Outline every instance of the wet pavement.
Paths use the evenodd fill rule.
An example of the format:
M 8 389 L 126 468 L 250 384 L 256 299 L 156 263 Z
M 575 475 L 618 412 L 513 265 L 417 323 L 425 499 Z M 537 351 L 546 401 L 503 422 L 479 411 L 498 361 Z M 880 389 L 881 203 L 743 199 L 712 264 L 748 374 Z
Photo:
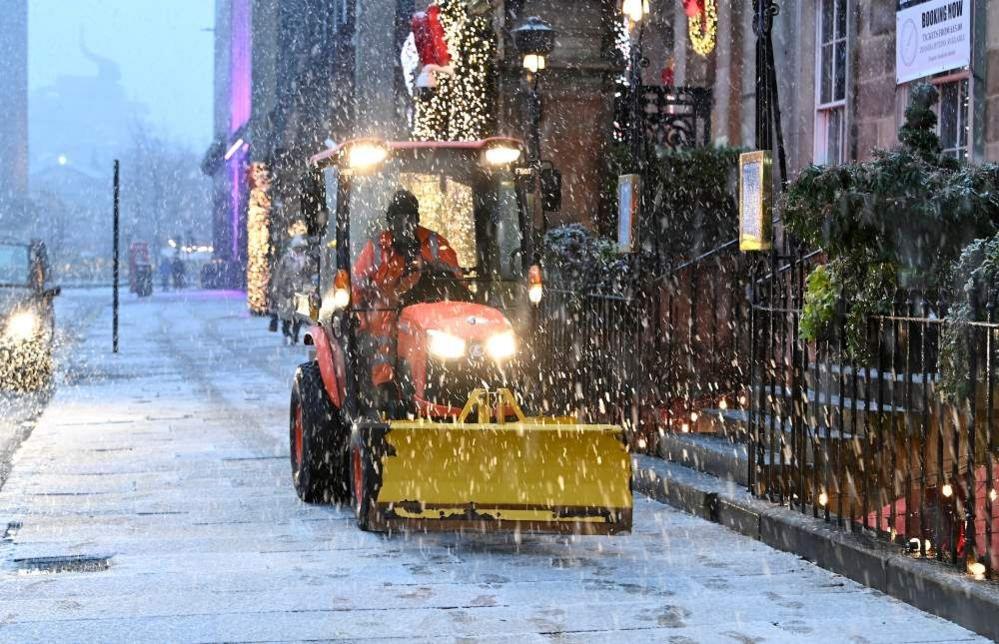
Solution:
M 74 316 L 72 349 L 61 362 L 56 393 L 13 458 L 13 469 L 0 493 L 0 641 L 149 641 L 442 640 L 690 642 L 932 642 L 976 640 L 968 631 L 720 527 L 642 498 L 636 500 L 635 531 L 630 536 L 581 538 L 435 535 L 386 537 L 357 531 L 348 510 L 299 503 L 290 483 L 287 440 L 288 397 L 294 366 L 305 359 L 304 348 L 280 346 L 279 336 L 266 332 L 266 320 L 248 316 L 240 294 L 210 293 L 157 294 L 150 300 L 125 299 L 120 356 L 110 356 L 110 311 L 93 293 L 67 292 L 64 304 L 94 314 Z M 22 422 L 5 411 L 0 428 Z

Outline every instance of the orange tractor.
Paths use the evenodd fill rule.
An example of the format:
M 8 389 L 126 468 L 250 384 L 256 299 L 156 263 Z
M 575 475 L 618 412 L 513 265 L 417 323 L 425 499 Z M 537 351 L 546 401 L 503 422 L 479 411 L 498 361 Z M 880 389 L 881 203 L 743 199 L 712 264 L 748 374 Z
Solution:
M 386 142 L 368 139 L 350 142 L 311 158 L 309 175 L 303 180 L 303 211 L 319 247 L 319 292 L 299 295 L 299 312 L 312 322 L 305 341 L 313 347 L 314 358 L 296 371 L 290 406 L 291 467 L 296 492 L 306 502 L 350 502 L 361 529 L 380 531 L 510 531 L 603 534 L 630 531 L 632 519 L 631 463 L 621 426 L 582 424 L 572 417 L 530 416 L 523 407 L 541 404 L 535 389 L 540 379 L 531 356 L 536 306 L 544 295 L 540 269 L 535 263 L 524 181 L 532 172 L 520 164 L 522 144 L 510 138 L 471 142 Z M 396 191 L 405 189 L 419 200 L 419 226 L 438 233 L 454 251 L 458 266 L 418 265 L 390 311 L 357 301 L 351 282 L 361 250 L 384 229 L 386 208 Z M 371 363 L 385 357 L 370 351 L 364 320 L 375 312 L 394 315 L 393 387 L 374 387 Z

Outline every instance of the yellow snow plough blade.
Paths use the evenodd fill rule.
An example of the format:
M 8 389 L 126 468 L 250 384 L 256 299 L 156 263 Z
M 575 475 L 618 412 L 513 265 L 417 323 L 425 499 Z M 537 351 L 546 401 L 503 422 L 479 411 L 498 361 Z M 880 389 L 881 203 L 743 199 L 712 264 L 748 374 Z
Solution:
M 560 425 L 537 423 L 479 424 L 453 424 L 418 422 L 392 422 L 384 436 L 386 447 L 374 469 L 380 473 L 380 484 L 375 501 L 372 528 L 415 530 L 510 530 L 596 534 L 631 530 L 631 462 L 618 427 L 597 425 Z
M 358 429 L 366 432 L 376 480 L 369 529 L 397 531 L 484 531 L 557 532 L 587 534 L 609 534 L 631 531 L 632 518 L 631 461 L 620 427 L 611 425 L 587 425 L 557 420 L 523 418 L 518 408 L 518 422 L 471 422 L 467 420 L 451 423 L 426 420 L 394 421 Z

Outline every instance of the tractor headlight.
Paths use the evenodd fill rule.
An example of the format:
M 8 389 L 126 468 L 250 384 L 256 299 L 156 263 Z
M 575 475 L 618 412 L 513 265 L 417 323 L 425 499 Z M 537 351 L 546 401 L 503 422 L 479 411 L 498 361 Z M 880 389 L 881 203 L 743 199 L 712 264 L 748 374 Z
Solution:
M 385 145 L 372 141 L 362 141 L 354 144 L 347 150 L 347 158 L 349 167 L 354 170 L 364 172 L 372 169 L 380 164 L 387 158 L 389 151 Z
M 498 145 L 486 149 L 484 153 L 484 159 L 486 164 L 492 166 L 502 166 L 511 164 L 519 160 L 522 154 L 520 149 L 515 147 L 503 145 Z
M 342 310 L 347 308 L 350 303 L 350 291 L 346 289 L 335 289 L 333 293 L 333 306 L 335 310 Z
M 513 356 L 516 351 L 516 339 L 513 330 L 493 335 L 486 341 L 486 351 L 491 358 L 498 361 L 507 359 Z
M 531 303 L 535 305 L 540 303 L 544 295 L 543 280 L 542 272 L 540 266 L 536 265 L 532 265 L 529 270 L 528 275 L 528 296 Z
M 4 338 L 10 340 L 21 342 L 28 341 L 35 335 L 38 325 L 38 319 L 36 314 L 32 311 L 22 311 L 16 313 L 10 317 L 4 329 Z
M 435 330 L 428 331 L 429 343 L 429 352 L 436 357 L 443 359 L 456 359 L 461 357 L 465 354 L 466 344 L 463 339 L 446 332 Z

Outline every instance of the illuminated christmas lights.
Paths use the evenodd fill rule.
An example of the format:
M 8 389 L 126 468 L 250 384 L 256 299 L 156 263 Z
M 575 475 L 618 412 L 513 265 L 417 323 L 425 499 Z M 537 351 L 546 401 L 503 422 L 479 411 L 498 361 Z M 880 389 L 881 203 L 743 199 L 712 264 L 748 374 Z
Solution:
M 271 179 L 269 170 L 264 163 L 251 163 L 249 170 L 250 188 L 247 221 L 247 301 L 249 309 L 254 313 L 261 314 L 268 312 L 268 294 L 270 279 L 269 255 L 270 251 Z
M 437 88 L 432 91 L 416 95 L 413 134 L 417 140 L 478 140 L 491 134 L 493 119 L 493 69 L 497 48 L 489 14 L 469 13 L 467 3 L 460 0 L 443 0 L 438 3 L 441 23 L 454 68 L 454 75 L 437 74 Z
M 688 17 L 688 33 L 692 48 L 698 55 L 707 56 L 714 50 L 716 44 L 717 24 L 717 11 L 716 0 L 688 0 L 687 7 L 694 4 L 700 11 L 687 11 Z

